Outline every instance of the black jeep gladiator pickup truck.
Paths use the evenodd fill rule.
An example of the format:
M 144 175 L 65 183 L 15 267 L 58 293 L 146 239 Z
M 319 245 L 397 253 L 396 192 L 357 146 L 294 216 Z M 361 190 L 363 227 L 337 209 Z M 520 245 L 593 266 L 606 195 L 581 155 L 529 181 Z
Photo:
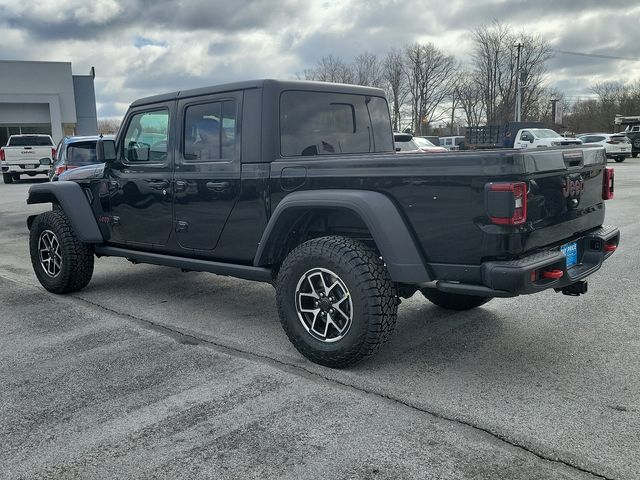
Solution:
M 605 201 L 613 196 L 613 170 L 606 167 L 605 150 L 595 147 L 396 155 L 387 104 L 382 89 L 314 82 L 259 80 L 171 93 L 134 101 L 115 140 L 99 139 L 96 152 L 101 163 L 64 172 L 59 182 L 31 186 L 27 203 L 53 203 L 53 210 L 29 218 L 31 262 L 41 284 L 52 293 L 68 293 L 84 288 L 91 279 L 95 256 L 118 256 L 129 260 L 274 283 L 282 326 L 295 347 L 311 361 L 331 367 L 345 367 L 375 352 L 393 330 L 400 298 L 408 298 L 419 290 L 428 300 L 443 308 L 462 310 L 477 307 L 493 298 L 535 293 L 551 288 L 572 296 L 587 292 L 585 278 L 598 269 L 619 245 L 619 229 L 604 225 Z

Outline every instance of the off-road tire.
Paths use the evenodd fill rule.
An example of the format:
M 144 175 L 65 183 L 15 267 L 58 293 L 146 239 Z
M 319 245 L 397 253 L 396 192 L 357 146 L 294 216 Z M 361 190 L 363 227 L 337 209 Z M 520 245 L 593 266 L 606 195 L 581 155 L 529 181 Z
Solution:
M 11 173 L 2 173 L 3 181 L 5 184 L 9 184 L 13 183 L 13 177 Z
M 51 292 L 59 294 L 69 293 L 80 290 L 88 284 L 92 276 L 94 265 L 94 257 L 93 248 L 79 241 L 68 219 L 62 210 L 55 210 L 40 214 L 35 218 L 30 231 L 30 253 L 32 265 L 37 278 L 45 289 Z M 51 277 L 46 271 L 41 262 L 39 248 L 40 236 L 46 231 L 52 232 L 58 240 L 62 259 L 59 273 Z
M 472 309 L 487 303 L 493 298 L 489 297 L 485 297 L 469 295 L 446 293 L 433 288 L 428 289 L 426 288 L 421 290 L 424 297 L 434 304 L 442 308 L 451 310 L 462 311 Z
M 277 304 L 281 322 L 288 337 L 299 352 L 312 362 L 332 368 L 345 368 L 375 353 L 391 334 L 396 324 L 398 299 L 396 289 L 382 260 L 374 250 L 355 240 L 338 236 L 328 236 L 307 241 L 290 252 L 280 267 L 276 284 Z M 352 304 L 351 325 L 342 338 L 331 343 L 319 340 L 306 330 L 298 316 L 296 295 L 298 284 L 306 273 L 317 268 L 327 269 L 335 273 L 348 289 Z

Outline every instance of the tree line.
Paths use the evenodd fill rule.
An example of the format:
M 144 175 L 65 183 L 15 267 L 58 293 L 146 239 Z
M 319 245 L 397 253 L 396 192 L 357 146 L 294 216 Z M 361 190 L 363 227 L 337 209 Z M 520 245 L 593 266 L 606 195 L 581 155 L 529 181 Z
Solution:
M 457 126 L 501 125 L 514 120 L 518 73 L 517 64 L 518 44 L 520 44 L 521 115 L 522 121 L 543 121 L 546 125 L 576 132 L 603 130 L 612 132 L 614 114 L 640 115 L 640 82 L 630 85 L 606 83 L 591 87 L 598 99 L 578 99 L 569 103 L 561 91 L 549 87 L 547 63 L 554 55 L 549 42 L 539 35 L 514 30 L 506 24 L 495 22 L 472 30 L 472 49 L 470 62 L 464 65 L 432 43 L 413 43 L 400 48 L 391 48 L 382 57 L 365 51 L 346 63 L 340 56 L 330 55 L 321 58 L 313 68 L 303 71 L 299 78 L 322 81 L 374 86 L 386 90 L 394 131 L 409 131 L 415 134 L 453 133 Z M 563 125 L 555 125 L 552 117 L 552 99 L 565 112 Z M 438 131 L 437 125 L 446 125 L 445 132 Z

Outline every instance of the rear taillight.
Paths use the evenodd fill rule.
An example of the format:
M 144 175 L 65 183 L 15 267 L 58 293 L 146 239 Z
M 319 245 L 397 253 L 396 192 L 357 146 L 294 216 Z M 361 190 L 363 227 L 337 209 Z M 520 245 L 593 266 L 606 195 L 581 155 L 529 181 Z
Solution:
M 5 153 L 3 149 L 0 149 L 0 161 L 5 161 Z
M 602 197 L 603 200 L 608 200 L 614 198 L 614 169 L 610 167 L 606 167 L 603 172 L 603 176 Z
M 51 150 L 51 158 L 54 159 L 55 159 L 56 154 L 56 150 L 57 149 L 53 148 Z
M 509 183 L 494 183 L 488 184 L 487 195 L 487 209 L 489 216 L 491 222 L 498 225 L 518 225 L 526 222 L 527 214 L 527 184 L 524 182 L 511 182 Z
M 67 170 L 69 168 L 65 165 L 60 165 L 55 168 L 55 175 L 59 175 L 63 172 Z

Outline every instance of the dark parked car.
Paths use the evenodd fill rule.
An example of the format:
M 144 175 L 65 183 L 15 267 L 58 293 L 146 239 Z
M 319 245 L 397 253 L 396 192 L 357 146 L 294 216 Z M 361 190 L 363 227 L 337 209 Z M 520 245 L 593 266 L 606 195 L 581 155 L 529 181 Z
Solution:
M 479 307 L 495 297 L 510 297 L 553 289 L 573 296 L 587 292 L 585 279 L 602 266 L 618 247 L 619 230 L 605 225 L 605 201 L 613 196 L 613 170 L 607 167 L 603 147 L 586 147 L 396 155 L 385 92 L 375 88 L 317 82 L 259 80 L 169 93 L 134 101 L 115 140 L 99 139 L 95 152 L 104 163 L 64 172 L 65 181 L 31 186 L 27 203 L 53 203 L 52 210 L 27 218 L 32 266 L 41 284 L 52 293 L 67 293 L 83 289 L 91 280 L 95 257 L 116 256 L 132 261 L 232 276 L 274 284 L 281 325 L 294 346 L 311 361 L 333 367 L 345 367 L 375 352 L 394 330 L 399 301 L 418 292 L 441 308 L 461 310 Z
M 98 163 L 96 157 L 96 143 L 100 136 L 69 136 L 62 139 L 59 143 L 56 150 L 57 153 L 54 162 L 51 166 L 49 172 L 49 180 L 56 181 L 62 173 L 68 170 L 80 167 Z M 113 136 L 105 136 L 104 139 L 113 139 Z

